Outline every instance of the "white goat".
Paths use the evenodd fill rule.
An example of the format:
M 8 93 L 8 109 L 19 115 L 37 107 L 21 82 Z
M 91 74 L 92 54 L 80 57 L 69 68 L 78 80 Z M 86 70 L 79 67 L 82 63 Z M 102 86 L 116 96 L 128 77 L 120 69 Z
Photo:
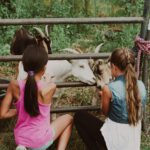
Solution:
M 85 59 L 79 59 L 75 60 L 76 59 L 68 61 L 66 60 L 49 60 L 46 66 L 46 69 L 45 74 L 44 74 L 42 79 L 46 80 L 47 81 L 62 82 L 68 77 L 71 75 L 78 78 L 79 80 L 83 82 L 91 85 L 95 83 L 96 83 L 96 79 L 89 65 L 89 61 Z M 18 80 L 22 80 L 26 78 L 27 74 L 24 70 L 23 67 L 22 62 L 19 62 L 19 66 L 18 69 L 19 73 L 17 78 Z M 66 51 L 72 52 L 78 54 L 76 53 L 80 53 L 79 52 L 73 49 L 68 48 L 63 50 Z
M 46 67 L 46 71 L 43 77 L 46 81 L 52 80 L 55 82 L 61 82 L 69 76 L 72 75 L 78 78 L 79 80 L 88 84 L 93 84 L 97 81 L 95 81 L 95 77 L 89 65 L 89 64 L 88 60 L 83 59 L 77 60 L 69 60 L 71 61 L 63 60 L 49 60 Z M 39 43 L 39 45 L 43 46 L 45 50 L 49 53 L 51 53 L 51 44 L 48 32 L 48 26 L 46 26 L 45 29 L 45 33 L 39 28 L 34 27 L 35 30 L 38 34 L 38 36 L 32 36 L 32 34 L 30 32 L 23 28 L 20 29 L 15 32 L 11 46 L 11 53 L 17 55 L 23 54 L 24 51 L 27 46 L 32 44 Z M 19 73 L 17 78 L 18 80 L 22 80 L 26 78 L 27 74 L 24 71 L 22 63 L 20 62 L 18 68 L 19 66 L 18 71 Z M 68 51 L 74 53 L 79 54 L 79 52 L 73 49 L 68 49 L 70 48 L 66 49 L 63 51 Z

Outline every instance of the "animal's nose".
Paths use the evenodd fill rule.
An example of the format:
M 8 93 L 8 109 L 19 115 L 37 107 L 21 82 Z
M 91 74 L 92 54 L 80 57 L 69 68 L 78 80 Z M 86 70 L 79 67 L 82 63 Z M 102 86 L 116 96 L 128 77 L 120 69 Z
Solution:
M 102 88 L 102 86 L 98 84 L 97 87 L 97 88 L 101 90 Z

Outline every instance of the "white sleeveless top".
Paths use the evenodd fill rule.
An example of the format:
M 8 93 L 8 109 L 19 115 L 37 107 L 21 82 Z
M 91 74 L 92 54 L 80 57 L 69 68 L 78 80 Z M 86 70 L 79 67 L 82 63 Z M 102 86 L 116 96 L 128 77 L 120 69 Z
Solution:
M 141 122 L 140 120 L 136 126 L 130 125 L 129 126 L 128 119 L 128 113 L 127 108 L 125 90 L 126 92 L 125 85 L 125 78 L 122 74 L 121 76 L 118 76 L 113 82 L 109 83 L 108 87 L 112 93 L 112 97 L 111 101 L 109 114 L 108 117 L 100 130 L 101 130 L 103 136 L 105 140 L 108 150 L 140 150 L 141 134 Z M 144 85 L 142 81 L 138 81 L 138 85 L 139 91 L 141 98 L 141 105 L 142 107 L 141 112 L 144 109 L 146 101 L 146 90 Z
M 108 118 L 107 117 L 104 124 L 100 130 L 101 131 L 106 143 L 108 150 L 140 150 L 141 134 L 141 121 L 135 126 L 131 126 L 128 124 L 118 123 L 113 121 Z

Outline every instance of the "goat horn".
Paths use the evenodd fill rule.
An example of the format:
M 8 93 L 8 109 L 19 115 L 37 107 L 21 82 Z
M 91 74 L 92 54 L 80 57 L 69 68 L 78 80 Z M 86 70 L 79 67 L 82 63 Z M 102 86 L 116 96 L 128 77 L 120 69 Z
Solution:
M 79 51 L 76 50 L 71 48 L 67 48 L 62 50 L 63 51 L 67 51 L 75 54 L 79 54 Z
M 94 53 L 99 53 L 99 52 L 101 48 L 101 46 L 105 43 L 102 43 L 98 45 L 95 49 Z
M 43 39 L 45 36 L 45 35 L 40 28 L 34 27 L 33 27 L 41 36 Z
M 75 50 L 82 54 L 83 52 L 78 48 L 75 49 Z
M 50 29 L 48 28 L 50 28 L 49 25 L 46 25 L 45 28 L 45 33 L 48 38 L 49 36 Z

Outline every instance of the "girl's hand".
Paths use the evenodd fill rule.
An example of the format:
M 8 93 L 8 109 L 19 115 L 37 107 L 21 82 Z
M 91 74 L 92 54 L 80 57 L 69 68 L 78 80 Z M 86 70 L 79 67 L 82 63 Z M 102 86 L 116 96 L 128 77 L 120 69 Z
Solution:
M 105 116 L 107 116 L 109 111 L 111 98 L 112 96 L 111 92 L 108 87 L 109 86 L 104 86 L 102 90 L 101 92 L 100 90 L 100 92 L 102 99 L 102 111 Z

